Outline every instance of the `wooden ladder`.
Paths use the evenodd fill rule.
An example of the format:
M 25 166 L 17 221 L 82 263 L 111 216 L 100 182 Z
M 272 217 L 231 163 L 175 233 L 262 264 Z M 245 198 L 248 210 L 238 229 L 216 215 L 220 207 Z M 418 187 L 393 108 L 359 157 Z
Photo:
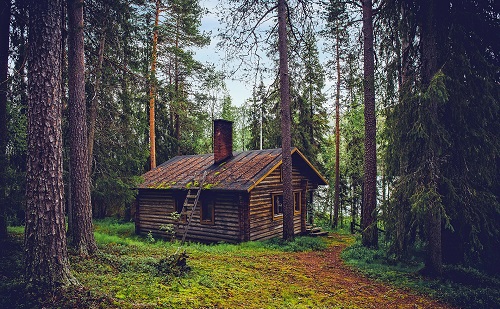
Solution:
M 199 199 L 207 173 L 207 171 L 205 171 L 200 182 L 198 187 L 190 187 L 188 190 L 187 195 L 182 208 L 180 220 L 184 220 L 182 219 L 185 218 L 185 224 L 183 236 L 180 245 L 182 245 L 185 241 L 192 218 L 197 206 Z

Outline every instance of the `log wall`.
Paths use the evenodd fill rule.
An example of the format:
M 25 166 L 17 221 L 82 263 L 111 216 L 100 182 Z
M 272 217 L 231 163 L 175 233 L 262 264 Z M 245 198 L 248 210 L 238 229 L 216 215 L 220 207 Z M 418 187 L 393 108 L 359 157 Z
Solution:
M 239 219 L 242 215 L 239 210 L 241 201 L 243 200 L 238 192 L 217 192 L 203 191 L 200 197 L 200 201 L 194 213 L 187 235 L 188 240 L 204 242 L 217 242 L 221 241 L 230 242 L 238 242 L 244 239 L 240 232 L 240 221 Z M 171 190 L 139 190 L 139 194 L 137 198 L 136 223 L 136 233 L 145 235 L 150 232 L 155 236 L 166 237 L 170 236 L 166 232 L 160 229 L 161 225 L 172 224 L 176 227 L 176 237 L 181 238 L 184 232 L 185 225 L 171 220 L 170 215 L 175 209 L 175 191 Z M 214 212 L 214 224 L 200 223 L 201 202 L 211 194 L 215 201 Z
M 264 179 L 249 193 L 239 192 L 207 190 L 203 191 L 197 208 L 193 215 L 192 221 L 187 234 L 187 240 L 203 242 L 218 242 L 222 241 L 234 243 L 243 241 L 267 239 L 282 236 L 283 228 L 283 221 L 282 216 L 273 216 L 272 194 L 282 194 L 281 169 L 277 168 Z M 155 236 L 166 237 L 170 236 L 160 226 L 174 223 L 177 238 L 181 238 L 184 231 L 184 225 L 170 220 L 170 214 L 175 210 L 176 198 L 181 192 L 173 190 L 140 189 L 137 199 L 135 216 L 136 222 L 136 233 L 145 235 L 150 232 Z M 317 184 L 310 181 L 297 167 L 293 167 L 293 192 L 301 191 L 301 211 L 294 214 L 294 232 L 298 234 L 305 231 L 306 221 L 306 200 L 308 192 L 317 188 Z M 209 224 L 200 222 L 201 203 L 204 198 L 211 198 L 215 200 L 214 213 L 214 224 Z M 184 191 L 181 198 L 177 198 L 182 203 L 186 194 Z
M 283 221 L 282 216 L 273 216 L 272 195 L 276 193 L 281 195 L 283 191 L 281 179 L 281 173 L 280 168 L 277 168 L 254 188 L 250 194 L 250 212 L 249 216 L 250 222 L 250 229 L 249 240 L 269 239 L 277 236 L 282 237 L 283 229 Z M 292 182 L 294 192 L 301 191 L 302 202 L 301 205 L 302 209 L 306 208 L 305 201 L 307 186 L 304 185 L 308 179 L 294 166 Z M 299 234 L 305 230 L 305 212 L 294 213 L 294 228 L 295 234 Z

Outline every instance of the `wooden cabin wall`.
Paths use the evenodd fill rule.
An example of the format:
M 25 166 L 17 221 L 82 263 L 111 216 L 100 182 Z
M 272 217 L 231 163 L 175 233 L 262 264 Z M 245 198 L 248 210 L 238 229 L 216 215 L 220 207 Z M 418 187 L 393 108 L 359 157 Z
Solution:
M 211 192 L 208 190 L 202 192 L 199 203 L 191 221 L 187 236 L 188 240 L 204 242 L 217 242 L 221 241 L 230 242 L 238 242 L 242 240 L 240 233 L 240 219 L 239 205 L 241 202 L 240 194 L 236 192 Z M 177 226 L 176 233 L 176 238 L 181 238 L 184 232 L 184 225 L 174 222 L 169 219 L 169 215 L 175 210 L 175 201 L 173 191 L 169 190 L 140 190 L 137 200 L 138 208 L 136 214 L 136 229 L 138 234 L 146 234 L 150 232 L 154 235 L 162 237 L 168 236 L 165 231 L 160 230 L 160 226 L 164 224 L 173 224 Z M 200 222 L 200 218 L 201 200 L 209 194 L 212 194 L 215 200 L 214 215 L 214 224 L 205 224 Z
M 173 194 L 171 192 L 163 190 L 140 190 L 136 199 L 136 207 L 135 217 L 136 233 L 145 235 L 149 232 L 156 236 L 166 237 L 167 235 L 165 231 L 160 230 L 161 225 L 174 223 L 169 219 L 169 215 L 174 211 L 175 203 Z
M 280 173 L 280 168 L 277 168 L 254 188 L 250 194 L 250 240 L 256 240 L 272 238 L 278 236 L 282 237 L 283 229 L 283 218 L 273 218 L 272 199 L 272 193 L 279 193 L 283 191 Z M 293 177 L 292 179 L 293 191 L 302 190 L 304 185 L 304 181 L 308 179 L 301 174 L 298 168 L 293 167 Z M 294 214 L 294 228 L 295 234 L 299 234 L 305 226 L 305 216 L 298 214 Z M 302 203 L 301 208 L 306 207 L 305 203 Z M 304 202 L 304 197 L 301 201 Z

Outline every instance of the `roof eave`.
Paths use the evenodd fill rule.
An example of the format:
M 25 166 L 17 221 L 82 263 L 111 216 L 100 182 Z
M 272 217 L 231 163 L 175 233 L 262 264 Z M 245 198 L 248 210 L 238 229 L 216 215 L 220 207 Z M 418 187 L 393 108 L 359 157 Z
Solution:
M 297 152 L 299 155 L 308 165 L 314 172 L 318 177 L 318 178 L 325 183 L 318 185 L 328 185 L 328 182 L 321 174 L 310 162 L 300 151 L 298 148 L 294 147 L 291 153 Z
M 328 182 L 321 174 L 299 150 L 295 147 L 293 147 L 291 151 L 291 155 L 293 155 L 296 151 L 299 155 L 313 171 L 323 183 L 318 183 L 318 185 L 328 185 Z M 246 190 L 249 192 L 252 190 L 262 181 L 268 176 L 277 168 L 282 164 L 282 159 L 279 160 L 279 161 L 275 163 L 273 167 L 260 178 L 252 185 Z

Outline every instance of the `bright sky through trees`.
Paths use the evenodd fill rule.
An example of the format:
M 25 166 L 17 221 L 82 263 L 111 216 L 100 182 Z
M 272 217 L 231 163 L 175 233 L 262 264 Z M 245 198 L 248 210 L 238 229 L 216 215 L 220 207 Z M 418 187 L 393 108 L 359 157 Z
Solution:
M 225 51 L 218 48 L 217 43 L 221 40 L 217 37 L 221 25 L 218 19 L 217 5 L 218 1 L 208 0 L 201 0 L 201 6 L 207 9 L 208 13 L 202 18 L 202 25 L 201 30 L 211 32 L 211 43 L 210 45 L 197 50 L 195 58 L 203 63 L 213 63 L 218 70 L 229 71 L 237 64 L 233 62 L 228 62 L 225 58 Z M 235 75 L 226 79 L 227 90 L 232 99 L 232 103 L 237 106 L 242 106 L 247 99 L 251 98 L 254 81 L 250 80 L 245 80 L 238 71 Z M 320 42 L 318 46 L 320 54 L 320 60 L 324 65 L 326 62 L 325 55 L 322 51 L 323 47 L 319 36 Z M 329 92 L 335 81 L 327 77 L 325 83 L 326 84 L 325 91 Z M 267 76 L 263 76 L 265 84 L 271 84 L 273 77 Z M 270 61 L 265 55 L 263 50 L 260 55 L 268 62 Z M 260 79 L 255 82 L 260 84 Z M 271 66 L 271 63 L 266 66 Z

